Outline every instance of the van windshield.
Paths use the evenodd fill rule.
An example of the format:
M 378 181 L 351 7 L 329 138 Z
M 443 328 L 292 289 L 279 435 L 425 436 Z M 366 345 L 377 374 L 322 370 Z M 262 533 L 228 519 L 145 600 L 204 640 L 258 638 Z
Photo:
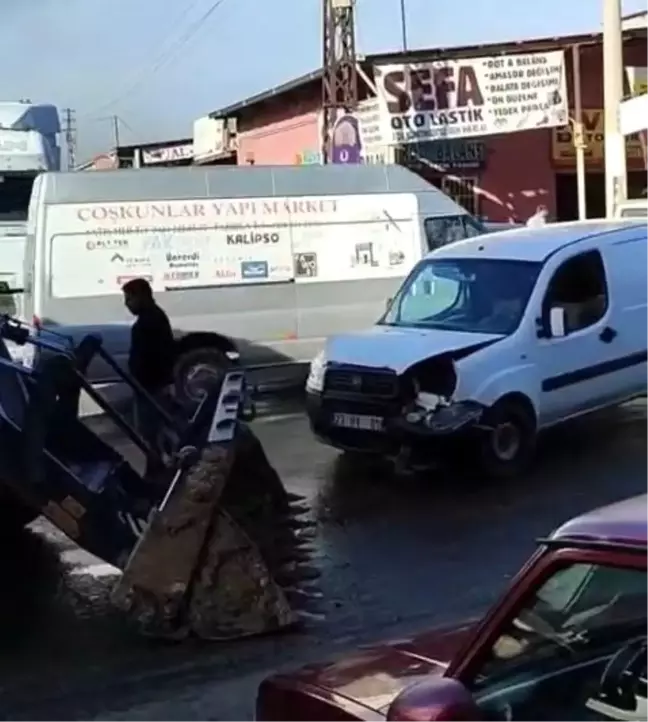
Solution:
M 480 333 L 509 334 L 515 331 L 520 323 L 541 268 L 541 263 L 511 260 L 475 258 L 429 259 L 420 262 L 406 280 L 379 324 L 400 327 L 415 327 Z
M 432 217 L 425 219 L 425 229 L 428 248 L 432 250 L 452 242 L 462 240 L 483 234 L 487 232 L 486 228 L 476 219 L 467 214 L 446 216 Z
M 15 176 L 5 175 L 0 177 L 0 221 L 22 221 L 26 220 L 31 192 L 34 180 L 34 175 L 28 174 Z

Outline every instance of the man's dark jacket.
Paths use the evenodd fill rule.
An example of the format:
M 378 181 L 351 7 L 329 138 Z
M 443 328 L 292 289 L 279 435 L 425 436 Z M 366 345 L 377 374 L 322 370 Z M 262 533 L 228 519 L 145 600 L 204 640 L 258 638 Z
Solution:
M 170 322 L 165 312 L 156 303 L 151 303 L 142 310 L 132 327 L 129 361 L 129 370 L 131 374 L 143 387 L 152 392 L 158 391 L 172 382 L 176 351 L 176 347 Z

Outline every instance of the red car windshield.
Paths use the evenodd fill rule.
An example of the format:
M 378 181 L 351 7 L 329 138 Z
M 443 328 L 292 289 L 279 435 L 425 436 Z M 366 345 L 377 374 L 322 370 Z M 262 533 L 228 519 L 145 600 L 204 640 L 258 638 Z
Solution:
M 489 656 L 470 686 L 478 704 L 486 713 L 486 719 L 646 719 L 646 686 L 645 655 L 647 594 L 645 570 L 585 564 L 572 564 L 559 570 L 545 582 L 508 624 L 492 646 Z M 627 688 L 623 695 L 614 696 L 611 691 L 620 679 Z M 632 670 L 622 667 L 629 659 L 634 665 Z M 610 672 L 616 662 L 618 670 Z

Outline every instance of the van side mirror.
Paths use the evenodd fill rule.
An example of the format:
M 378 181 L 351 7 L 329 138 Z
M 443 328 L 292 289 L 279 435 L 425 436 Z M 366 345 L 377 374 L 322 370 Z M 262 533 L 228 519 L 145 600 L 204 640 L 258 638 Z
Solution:
M 549 328 L 552 338 L 561 338 L 566 336 L 566 316 L 565 309 L 560 307 L 551 307 L 549 315 Z
M 566 313 L 564 308 L 554 307 L 548 311 L 543 311 L 542 315 L 536 318 L 536 323 L 537 337 L 541 339 L 561 338 L 566 336 Z

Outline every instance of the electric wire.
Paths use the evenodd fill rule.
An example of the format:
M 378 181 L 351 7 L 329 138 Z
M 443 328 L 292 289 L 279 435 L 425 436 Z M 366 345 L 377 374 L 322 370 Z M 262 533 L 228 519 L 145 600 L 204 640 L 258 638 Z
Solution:
M 185 18 L 189 16 L 198 5 L 200 4 L 201 0 L 192 0 L 188 7 L 183 10 L 182 14 L 177 17 L 172 26 L 174 31 L 167 36 L 160 45 L 163 49 L 156 57 L 154 64 L 169 50 L 169 43 L 175 43 L 177 39 L 177 28 L 184 23 Z M 126 87 L 130 87 L 134 80 L 139 80 L 143 74 L 150 71 L 152 64 L 148 61 L 140 66 L 137 72 L 130 74 Z M 104 102 L 96 106 L 92 112 L 85 112 L 82 117 L 87 117 L 95 114 L 111 106 L 113 101 L 108 102 Z M 119 98 L 121 94 L 117 94 L 116 98 Z
M 143 70 L 127 88 L 112 99 L 95 108 L 93 112 L 85 115 L 95 115 L 105 111 L 118 104 L 125 98 L 130 95 L 176 57 L 179 51 L 183 49 L 190 40 L 201 30 L 205 23 L 226 0 L 214 0 L 206 11 L 185 29 L 179 37 L 157 57 L 153 64 Z M 197 5 L 196 1 L 187 12 Z

